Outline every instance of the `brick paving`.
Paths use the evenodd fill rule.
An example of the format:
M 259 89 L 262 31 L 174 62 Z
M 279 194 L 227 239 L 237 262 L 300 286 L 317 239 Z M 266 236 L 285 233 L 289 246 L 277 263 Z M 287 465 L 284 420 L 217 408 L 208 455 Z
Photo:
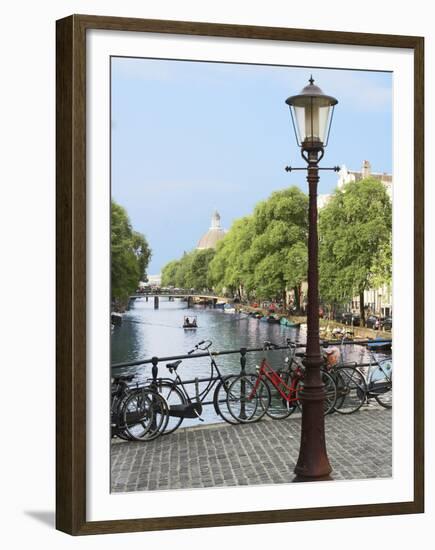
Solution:
M 225 423 L 189 428 L 181 428 L 176 432 L 149 442 L 113 442 L 111 450 L 112 492 L 127 492 L 147 490 L 167 490 L 189 488 L 285 483 L 290 482 L 294 476 L 293 469 L 298 456 L 300 432 L 300 417 L 294 416 L 282 421 L 263 420 L 255 424 L 231 425 Z M 350 415 L 329 414 L 325 419 L 328 456 L 333 469 L 333 479 L 340 480 L 392 477 L 391 411 L 377 407 L 368 407 Z

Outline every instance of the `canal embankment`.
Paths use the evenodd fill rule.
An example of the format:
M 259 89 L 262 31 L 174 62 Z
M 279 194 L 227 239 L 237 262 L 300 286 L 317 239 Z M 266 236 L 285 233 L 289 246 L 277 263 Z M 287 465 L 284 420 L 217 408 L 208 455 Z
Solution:
M 366 327 L 354 326 L 338 322 L 338 321 L 321 318 L 319 320 L 321 334 L 323 332 L 326 337 L 332 336 L 333 332 L 338 330 L 344 333 L 346 331 L 352 332 L 355 338 L 373 338 L 380 337 L 388 339 L 392 339 L 392 331 L 376 330 Z M 280 313 L 279 311 L 273 312 L 265 308 L 236 304 L 236 311 L 247 313 L 259 313 L 266 316 L 273 314 L 279 318 L 284 317 L 295 324 L 306 324 L 307 320 L 306 316 L 297 316 Z

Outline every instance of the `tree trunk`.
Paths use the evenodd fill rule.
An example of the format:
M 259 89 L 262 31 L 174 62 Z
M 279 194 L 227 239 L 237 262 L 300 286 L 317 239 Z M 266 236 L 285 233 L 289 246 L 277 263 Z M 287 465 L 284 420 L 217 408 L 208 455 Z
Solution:
M 283 291 L 282 300 L 283 298 L 283 310 L 286 310 L 287 308 L 287 293 L 285 288 Z
M 360 326 L 365 327 L 365 318 L 364 299 L 364 290 L 363 290 L 359 292 L 360 312 Z
M 293 290 L 294 290 L 294 294 L 295 300 L 294 304 L 297 312 L 298 314 L 300 311 L 300 286 L 295 286 Z

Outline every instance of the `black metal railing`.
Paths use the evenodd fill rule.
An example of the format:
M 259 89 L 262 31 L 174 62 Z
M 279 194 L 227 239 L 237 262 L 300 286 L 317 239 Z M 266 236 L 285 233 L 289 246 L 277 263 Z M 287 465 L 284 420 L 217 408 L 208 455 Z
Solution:
M 278 346 L 273 344 L 273 347 L 243 348 L 235 350 L 229 350 L 210 352 L 204 352 L 192 354 L 186 354 L 174 356 L 158 357 L 155 356 L 147 359 L 130 362 L 120 363 L 112 365 L 112 369 L 118 369 L 139 366 L 152 365 L 151 380 L 151 385 L 157 385 L 159 363 L 174 361 L 182 359 L 195 359 L 207 357 L 216 357 L 224 355 L 236 354 L 240 354 L 240 369 L 239 374 L 245 377 L 246 371 L 247 353 L 266 351 L 271 352 L 276 351 L 289 350 L 289 345 Z M 372 340 L 350 341 L 322 341 L 322 346 L 326 347 L 329 345 L 363 345 L 374 341 Z M 219 375 L 202 378 L 196 378 L 182 381 L 183 386 L 193 384 L 214 382 L 219 379 Z M 349 365 L 361 367 L 370 367 L 374 363 L 360 363 L 351 362 L 338 365 L 343 366 Z M 241 403 L 240 417 L 242 418 L 245 413 L 245 404 L 243 400 Z M 203 406 L 215 404 L 213 400 L 205 400 L 200 402 Z M 240 391 L 244 394 L 246 390 L 245 385 L 245 381 L 242 377 Z M 297 348 L 305 348 L 307 344 L 301 344 L 297 343 Z M 277 369 L 278 374 L 286 369 Z M 385 344 L 393 341 L 391 340 L 384 340 Z
M 191 359 L 207 357 L 211 356 L 216 357 L 224 355 L 237 354 L 241 354 L 241 359 L 244 358 L 244 365 L 246 365 L 246 354 L 248 353 L 265 351 L 265 347 L 249 348 L 243 347 L 235 350 L 231 350 L 215 351 L 198 353 L 159 357 L 155 356 L 149 358 L 128 362 L 113 364 L 111 369 L 118 369 L 151 364 L 156 367 L 159 363 L 187 359 Z M 360 345 L 373 344 L 378 343 L 374 340 L 367 339 L 363 340 L 351 340 L 345 341 L 323 340 L 321 344 L 324 348 L 328 345 L 335 345 L 339 346 L 344 345 Z M 288 345 L 274 345 L 273 348 L 266 350 L 269 351 L 276 351 L 289 349 Z M 306 344 L 300 343 L 296 343 L 297 348 L 305 348 Z M 392 343 L 392 339 L 386 339 L 381 342 L 387 344 Z

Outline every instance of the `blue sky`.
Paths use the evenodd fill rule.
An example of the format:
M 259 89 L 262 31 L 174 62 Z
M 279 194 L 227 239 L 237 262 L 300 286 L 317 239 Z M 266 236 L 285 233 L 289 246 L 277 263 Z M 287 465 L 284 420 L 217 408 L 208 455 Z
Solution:
M 147 273 L 156 274 L 169 261 L 194 248 L 202 234 L 208 229 L 213 209 L 219 210 L 223 227 L 228 228 L 235 219 L 251 213 L 257 202 L 268 197 L 272 191 L 295 185 L 307 192 L 305 172 L 285 173 L 285 165 L 303 166 L 285 99 L 301 91 L 311 74 L 325 93 L 338 99 L 331 128 L 330 141 L 320 166 L 346 165 L 350 169 L 360 169 L 364 159 L 370 160 L 373 171 L 392 173 L 392 74 L 366 71 L 249 65 L 145 59 L 112 58 L 112 197 L 126 208 L 134 228 L 146 236 L 154 253 Z M 322 171 L 318 193 L 329 193 L 336 185 L 337 173 Z

